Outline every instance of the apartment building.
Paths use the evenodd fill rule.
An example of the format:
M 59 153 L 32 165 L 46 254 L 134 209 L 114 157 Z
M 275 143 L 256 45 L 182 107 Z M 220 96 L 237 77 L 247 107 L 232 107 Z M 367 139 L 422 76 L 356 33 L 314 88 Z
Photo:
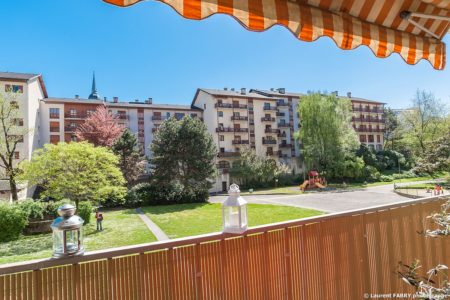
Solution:
M 299 99 L 294 95 L 284 95 L 276 97 L 262 91 L 252 90 L 248 91 L 244 88 L 238 90 L 230 89 L 218 90 L 201 88 L 197 90 L 191 106 L 203 110 L 204 121 L 219 150 L 217 161 L 217 166 L 219 170 L 219 174 L 214 184 L 213 191 L 226 191 L 230 183 L 229 170 L 233 162 L 240 154 L 241 148 L 246 147 L 254 149 L 257 155 L 271 158 L 282 161 L 290 166 L 294 171 L 298 171 L 299 167 L 296 159 L 298 152 L 293 135 L 294 129 L 294 112 Z
M 353 126 L 358 136 L 360 143 L 378 151 L 383 149 L 384 141 L 385 124 L 384 115 L 384 107 L 385 103 L 361 98 L 353 97 L 349 91 L 346 98 L 351 99 L 353 114 L 352 120 Z
M 129 129 L 136 134 L 141 152 L 148 157 L 152 156 L 150 145 L 156 132 L 163 121 L 171 117 L 179 119 L 188 116 L 201 118 L 205 123 L 219 150 L 217 161 L 219 173 L 210 192 L 225 191 L 230 184 L 229 169 L 244 147 L 253 148 L 258 155 L 275 159 L 289 165 L 293 172 L 297 173 L 301 171 L 298 158 L 301 153 L 301 145 L 294 137 L 294 133 L 299 129 L 300 121 L 297 109 L 303 94 L 288 92 L 283 88 L 266 90 L 254 89 L 226 89 L 221 90 L 198 88 L 190 105 L 154 104 L 151 97 L 143 101 L 121 101 L 117 96 L 110 100 L 100 97 L 96 87 L 95 74 L 93 78 L 91 92 L 87 99 L 76 95 L 72 98 L 48 97 L 46 89 L 41 75 L 2 72 L 0 76 L 0 90 L 16 92 L 22 115 L 21 124 L 30 130 L 18 147 L 17 162 L 23 159 L 30 159 L 33 151 L 47 143 L 52 143 L 76 141 L 75 130 L 100 106 L 104 106 L 118 119 L 118 123 Z M 345 97 L 337 97 L 351 99 L 353 111 L 353 125 L 361 142 L 379 151 L 383 146 L 384 121 L 383 116 L 384 103 L 361 98 L 352 97 L 351 92 Z M 3 179 L 0 183 L 0 198 L 9 198 L 9 184 Z M 21 197 L 30 196 L 33 191 L 21 186 Z
M 0 72 L 0 93 L 14 92 L 15 100 L 19 110 L 20 118 L 16 120 L 18 125 L 26 129 L 27 134 L 24 135 L 22 139 L 18 144 L 14 154 L 14 163 L 19 163 L 20 161 L 30 159 L 33 151 L 39 147 L 39 122 L 40 118 L 39 113 L 39 100 L 48 96 L 42 76 L 38 74 L 30 74 L 7 72 Z M 5 179 L 4 169 L 0 168 L 0 199 L 11 199 L 9 181 Z M 26 185 L 19 185 L 19 197 L 24 198 L 28 195 L 32 194 L 33 190 L 27 190 Z

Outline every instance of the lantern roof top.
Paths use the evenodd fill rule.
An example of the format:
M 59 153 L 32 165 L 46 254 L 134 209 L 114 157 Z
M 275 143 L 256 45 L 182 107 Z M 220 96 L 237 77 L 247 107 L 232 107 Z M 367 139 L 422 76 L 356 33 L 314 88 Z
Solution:
M 83 225 L 84 221 L 81 217 L 80 217 L 76 215 L 68 217 L 63 217 L 61 216 L 57 218 L 52 222 L 51 227 L 53 229 L 66 230 L 77 229 L 81 227 Z
M 232 184 L 230 187 L 229 191 L 229 195 L 223 203 L 223 206 L 242 206 L 247 204 L 247 201 L 243 199 L 240 195 L 240 190 L 238 185 L 236 184 Z

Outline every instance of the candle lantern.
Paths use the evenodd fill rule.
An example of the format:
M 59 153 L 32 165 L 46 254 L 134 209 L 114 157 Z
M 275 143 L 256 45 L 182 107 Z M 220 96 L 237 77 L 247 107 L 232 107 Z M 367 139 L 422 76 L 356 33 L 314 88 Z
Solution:
M 57 258 L 69 256 L 82 255 L 84 252 L 82 228 L 84 221 L 81 217 L 75 215 L 75 207 L 70 204 L 64 204 L 57 209 L 59 217 L 54 220 L 51 226 L 53 233 L 53 257 Z
M 246 231 L 248 226 L 247 209 L 247 202 L 240 196 L 240 192 L 238 184 L 232 184 L 229 189 L 229 195 L 222 205 L 223 221 L 223 232 L 240 234 Z

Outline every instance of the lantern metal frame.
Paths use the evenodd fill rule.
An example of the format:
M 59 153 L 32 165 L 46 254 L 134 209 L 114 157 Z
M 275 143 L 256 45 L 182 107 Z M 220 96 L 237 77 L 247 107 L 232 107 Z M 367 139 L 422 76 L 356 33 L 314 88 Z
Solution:
M 247 230 L 248 226 L 248 220 L 247 201 L 243 199 L 240 195 L 240 190 L 238 184 L 232 184 L 229 189 L 229 195 L 223 203 L 222 206 L 223 232 L 227 233 L 242 234 Z M 236 215 L 233 216 L 232 214 L 238 214 Z M 233 213 L 233 209 L 235 212 Z

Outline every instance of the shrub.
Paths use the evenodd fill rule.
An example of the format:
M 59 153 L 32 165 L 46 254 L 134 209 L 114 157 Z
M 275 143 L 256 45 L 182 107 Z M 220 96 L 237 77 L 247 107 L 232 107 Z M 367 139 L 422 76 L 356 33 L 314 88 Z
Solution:
M 21 209 L 19 205 L 3 203 L 0 203 L 0 242 L 6 242 L 18 239 L 21 233 L 27 224 L 28 222 L 28 217 L 26 212 Z
M 81 217 L 84 221 L 84 224 L 82 225 L 86 225 L 89 224 L 92 216 L 93 208 L 93 207 L 90 201 L 83 201 L 79 203 L 79 206 L 77 211 L 77 215 Z
M 18 204 L 19 207 L 22 211 L 26 213 L 28 219 L 43 219 L 45 205 L 42 203 L 38 201 L 34 201 L 33 199 L 26 199 Z
M 203 189 L 183 189 L 183 185 L 175 183 L 168 185 L 158 185 L 151 183 L 142 183 L 135 186 L 129 190 L 125 200 L 125 205 L 128 207 L 138 207 L 144 205 L 159 205 L 181 203 L 193 203 L 204 202 L 208 199 L 209 195 L 208 191 Z
M 379 181 L 381 176 L 380 172 L 374 167 L 372 166 L 366 165 L 364 168 L 364 172 L 366 180 L 371 181 Z
M 57 212 L 57 209 L 61 206 L 65 204 L 70 204 L 75 205 L 74 202 L 68 199 L 64 199 L 62 200 L 56 201 L 52 201 L 46 202 L 44 213 L 44 214 L 52 217 L 55 218 L 59 216 Z
M 394 180 L 393 176 L 387 175 L 381 175 L 379 179 L 381 181 L 386 182 L 390 182 Z
M 101 203 L 103 207 L 111 208 L 118 207 L 124 205 L 125 205 L 126 200 L 126 196 L 125 196 L 120 193 L 113 193 L 107 197 L 105 201 L 104 199 Z

